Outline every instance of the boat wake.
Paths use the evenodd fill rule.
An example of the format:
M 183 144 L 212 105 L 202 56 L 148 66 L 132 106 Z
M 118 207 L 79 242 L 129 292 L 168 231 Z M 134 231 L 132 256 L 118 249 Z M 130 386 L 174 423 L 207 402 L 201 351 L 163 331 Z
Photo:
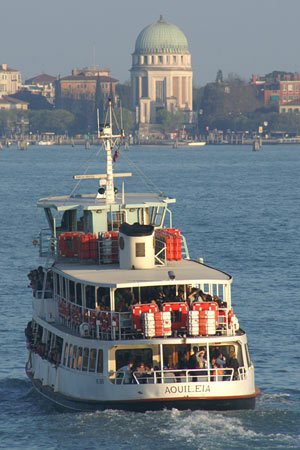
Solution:
M 278 433 L 269 433 L 266 424 L 266 418 L 262 421 L 261 416 L 266 414 L 258 411 L 240 411 L 237 416 L 237 412 L 226 412 L 222 413 L 216 412 L 199 411 L 191 412 L 180 412 L 174 409 L 167 427 L 161 428 L 161 433 L 178 444 L 180 441 L 189 443 L 188 448 L 215 449 L 225 449 L 238 448 L 240 441 L 242 448 L 263 448 L 266 443 L 272 442 L 272 446 L 267 448 L 299 448 L 299 431 L 295 429 L 293 433 L 278 429 Z M 267 420 L 271 424 L 277 419 L 272 415 L 275 413 L 270 411 L 270 416 Z M 259 423 L 264 423 L 264 428 L 260 429 Z M 198 442 L 198 447 L 193 446 Z M 199 448 L 200 441 L 202 443 Z

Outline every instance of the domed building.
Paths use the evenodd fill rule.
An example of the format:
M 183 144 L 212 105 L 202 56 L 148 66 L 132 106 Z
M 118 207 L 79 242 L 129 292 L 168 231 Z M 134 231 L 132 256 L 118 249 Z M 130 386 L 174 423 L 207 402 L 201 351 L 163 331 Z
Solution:
M 157 22 L 147 26 L 141 31 L 136 40 L 135 46 L 135 50 L 132 56 L 131 81 L 131 95 L 132 107 L 136 112 L 136 122 L 140 124 L 145 124 L 156 123 L 156 115 L 159 110 L 164 109 L 175 114 L 178 110 L 184 110 L 187 114 L 186 120 L 188 121 L 192 111 L 192 83 L 193 73 L 191 65 L 191 57 L 188 47 L 188 42 L 183 32 L 177 26 L 167 23 L 161 16 Z

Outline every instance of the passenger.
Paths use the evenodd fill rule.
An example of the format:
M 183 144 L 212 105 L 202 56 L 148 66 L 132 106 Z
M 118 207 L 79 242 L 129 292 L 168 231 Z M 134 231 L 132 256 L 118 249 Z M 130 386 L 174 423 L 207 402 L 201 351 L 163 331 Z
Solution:
M 175 301 L 178 302 L 185 302 L 185 297 L 184 290 L 183 288 L 179 288 L 178 293 L 179 294 L 175 297 Z
M 132 373 L 133 363 L 131 360 L 128 364 L 118 369 L 117 374 L 121 375 L 120 383 L 118 383 L 118 379 L 117 381 L 117 384 L 130 384 L 132 383 Z M 118 375 L 117 378 L 119 378 Z
M 149 366 L 145 366 L 146 374 L 146 383 L 149 384 L 153 384 L 154 382 L 154 372 L 153 365 L 147 365 Z
M 40 343 L 37 348 L 37 354 L 42 358 L 44 358 L 45 348 L 45 344 L 41 343 Z
M 134 297 L 133 293 L 132 293 L 130 288 L 125 288 L 123 292 L 122 293 L 124 300 L 128 311 L 128 309 L 133 303 Z
M 177 381 L 176 377 L 174 373 L 170 371 L 168 371 L 172 369 L 172 367 L 170 366 L 164 366 L 164 383 L 176 383 Z
M 31 346 L 33 338 L 32 325 L 32 321 L 29 321 L 26 328 L 25 327 L 25 332 L 26 340 L 29 346 Z
M 143 362 L 141 362 L 136 368 L 134 372 L 135 372 L 135 376 L 139 383 L 140 384 L 146 384 L 147 380 L 146 379 L 146 368 Z
M 229 368 L 233 369 L 233 380 L 238 380 L 239 376 L 238 369 L 239 369 L 239 365 L 238 361 L 236 357 L 236 353 L 233 351 L 232 350 L 229 354 L 229 355 L 226 366 Z
M 192 289 L 188 296 L 187 297 L 188 302 L 190 307 L 192 306 L 192 304 L 198 300 L 198 292 L 197 288 L 192 288 Z
M 57 368 L 59 365 L 61 361 L 61 349 L 57 346 L 55 350 L 54 357 L 55 367 Z
M 121 302 L 125 303 L 125 301 L 120 289 L 117 289 L 115 293 L 115 308 L 118 312 L 119 308 L 120 301 Z
M 224 355 L 220 352 L 217 357 L 216 359 L 216 363 L 219 367 L 224 368 L 222 367 L 226 366 L 226 359 Z
M 188 368 L 191 369 L 196 369 L 197 365 L 197 358 L 196 356 L 198 352 L 198 347 L 194 346 L 193 349 L 193 354 L 190 355 L 188 362 Z
M 198 368 L 203 369 L 208 367 L 207 364 L 207 359 L 205 357 L 205 352 L 204 350 L 200 350 L 196 355 L 196 357 L 198 364 Z
M 212 373 L 211 381 L 223 381 L 223 369 L 218 366 L 218 364 L 214 363 L 213 368 L 214 369 Z

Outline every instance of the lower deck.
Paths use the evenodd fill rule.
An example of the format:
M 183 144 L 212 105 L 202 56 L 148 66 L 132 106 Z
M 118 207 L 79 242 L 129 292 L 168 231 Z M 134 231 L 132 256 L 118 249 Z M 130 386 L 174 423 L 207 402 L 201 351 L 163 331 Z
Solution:
M 249 356 L 246 335 L 218 338 L 214 337 L 204 338 L 141 339 L 134 341 L 101 341 L 94 339 L 81 338 L 73 334 L 68 334 L 48 324 L 44 327 L 42 322 L 33 325 L 34 334 L 28 343 L 29 357 L 26 367 L 27 373 L 39 391 L 48 398 L 71 409 L 93 409 L 116 408 L 140 410 L 174 407 L 181 409 L 241 409 L 254 407 L 255 398 L 258 394 L 254 382 L 254 369 Z

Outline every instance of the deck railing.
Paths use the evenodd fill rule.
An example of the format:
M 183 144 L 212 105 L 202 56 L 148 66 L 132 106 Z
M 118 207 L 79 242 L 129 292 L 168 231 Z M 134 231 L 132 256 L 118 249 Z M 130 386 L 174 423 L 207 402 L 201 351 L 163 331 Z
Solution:
M 143 331 L 135 331 L 133 325 L 133 315 L 131 311 L 125 312 L 120 312 L 101 310 L 90 309 L 73 303 L 60 296 L 58 298 L 58 306 L 57 317 L 60 323 L 66 326 L 79 334 L 84 333 L 84 337 L 90 337 L 102 340 L 134 339 L 137 338 L 142 339 L 147 338 Z M 224 308 L 219 310 L 219 326 L 216 330 L 216 336 L 231 336 L 236 334 L 238 330 L 230 322 L 229 316 L 231 311 Z M 172 336 L 175 337 L 179 335 L 188 336 L 188 325 L 184 331 L 172 330 Z M 87 324 L 84 326 L 81 324 Z
M 235 376 L 233 368 L 214 369 L 216 368 L 198 369 L 179 369 L 175 370 L 171 369 L 146 371 L 142 372 L 134 371 L 129 375 L 120 370 L 112 373 L 110 376 L 110 381 L 114 384 L 158 384 L 181 383 L 198 382 L 202 383 L 207 382 L 217 382 L 236 381 L 247 380 L 247 372 L 244 367 L 240 367 L 237 374 Z
M 82 239 L 90 235 L 77 232 L 64 233 L 74 235 L 73 240 L 71 235 L 68 246 L 71 246 L 65 254 L 60 247 L 60 230 L 56 238 L 52 236 L 49 229 L 42 229 L 39 235 L 39 246 L 40 256 L 45 257 L 51 257 L 57 260 L 67 260 L 68 262 L 92 264 L 117 264 L 119 260 L 118 237 L 116 233 L 108 239 L 97 238 L 96 234 L 90 236 L 94 236 L 90 243 Z M 155 264 L 164 265 L 167 263 L 167 245 L 165 240 L 158 234 L 155 237 Z M 188 246 L 184 235 L 180 234 L 180 259 L 189 258 Z M 172 244 L 168 251 L 172 253 Z M 104 235 L 107 233 L 99 233 Z

